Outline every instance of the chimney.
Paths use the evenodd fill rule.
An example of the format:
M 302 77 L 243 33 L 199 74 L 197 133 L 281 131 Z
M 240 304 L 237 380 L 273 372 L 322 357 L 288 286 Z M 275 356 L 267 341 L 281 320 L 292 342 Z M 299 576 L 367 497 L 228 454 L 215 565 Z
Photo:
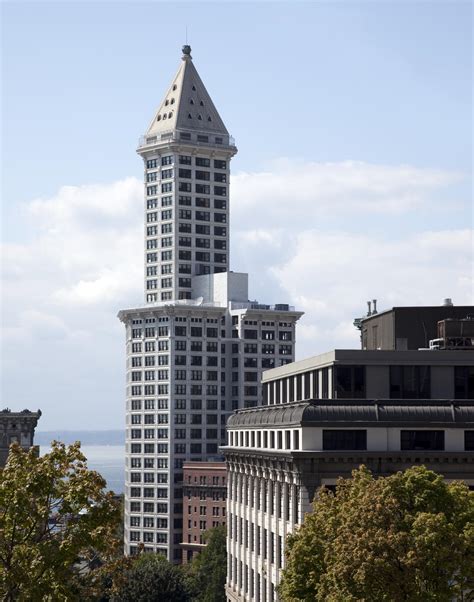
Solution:
M 378 313 L 377 310 L 377 299 L 373 299 L 373 309 L 372 314 L 376 314 Z
M 371 306 L 371 301 L 367 301 L 368 311 L 367 316 L 371 316 L 372 315 Z
M 445 298 L 443 301 L 443 306 L 453 306 L 453 303 L 451 298 Z

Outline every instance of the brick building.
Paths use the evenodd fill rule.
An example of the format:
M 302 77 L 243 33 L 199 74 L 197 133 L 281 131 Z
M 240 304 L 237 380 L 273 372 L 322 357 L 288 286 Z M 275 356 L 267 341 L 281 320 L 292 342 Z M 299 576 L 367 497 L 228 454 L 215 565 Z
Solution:
M 207 462 L 185 462 L 183 468 L 183 525 L 182 558 L 183 564 L 191 561 L 194 555 L 201 551 L 204 546 L 203 534 L 207 530 L 226 524 L 226 506 L 227 474 L 225 462 L 217 461 Z

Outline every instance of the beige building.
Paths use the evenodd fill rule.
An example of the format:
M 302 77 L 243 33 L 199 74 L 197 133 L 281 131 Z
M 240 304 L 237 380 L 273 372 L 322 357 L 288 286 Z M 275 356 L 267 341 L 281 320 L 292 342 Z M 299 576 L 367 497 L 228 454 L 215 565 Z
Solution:
M 284 303 L 269 305 L 250 299 L 247 274 L 229 271 L 230 162 L 237 150 L 193 64 L 190 46 L 184 46 L 181 65 L 137 150 L 144 163 L 144 231 L 145 305 L 120 311 L 119 317 L 126 327 L 126 467 L 125 490 L 125 552 L 133 555 L 141 544 L 148 550 L 165 554 L 171 560 L 178 562 L 182 558 L 183 526 L 183 468 L 186 461 L 204 461 L 218 453 L 218 447 L 226 442 L 225 423 L 234 409 L 256 406 L 262 398 L 261 377 L 264 370 L 292 362 L 295 356 L 295 325 L 302 313 Z
M 376 474 L 384 476 L 420 463 L 444 475 L 446 479 L 461 479 L 474 489 L 474 392 L 472 388 L 474 369 L 474 353 L 470 351 L 379 351 L 336 350 L 331 352 L 264 372 L 262 380 L 266 406 L 237 411 L 228 421 L 228 445 L 222 448 L 228 468 L 228 566 L 226 593 L 228 601 L 272 602 L 278 599 L 277 590 L 284 564 L 286 538 L 311 510 L 311 504 L 319 486 L 334 487 L 339 476 L 348 477 L 353 469 L 364 463 Z

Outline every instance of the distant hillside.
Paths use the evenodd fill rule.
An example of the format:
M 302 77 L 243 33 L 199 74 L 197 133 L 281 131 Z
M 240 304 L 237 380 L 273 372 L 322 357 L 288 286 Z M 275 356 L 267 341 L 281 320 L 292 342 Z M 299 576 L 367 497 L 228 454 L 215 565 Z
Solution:
M 84 445 L 124 445 L 125 439 L 125 432 L 121 430 L 82 431 L 66 431 L 59 430 L 57 431 L 35 431 L 34 443 L 38 445 L 50 445 L 52 440 L 58 440 L 64 443 L 69 444 L 79 440 Z

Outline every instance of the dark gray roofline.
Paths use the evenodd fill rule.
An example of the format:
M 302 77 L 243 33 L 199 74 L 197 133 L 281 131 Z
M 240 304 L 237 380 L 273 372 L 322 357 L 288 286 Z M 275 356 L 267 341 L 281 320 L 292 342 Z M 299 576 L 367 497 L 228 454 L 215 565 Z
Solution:
M 228 420 L 227 428 L 247 428 L 305 426 L 332 426 L 351 427 L 376 425 L 381 426 L 449 426 L 457 428 L 465 427 L 474 428 L 474 400 L 347 400 L 314 400 L 266 406 L 236 411 Z
M 381 315 L 384 315 L 395 311 L 402 310 L 411 310 L 416 309 L 420 310 L 427 309 L 437 309 L 447 307 L 443 305 L 439 305 L 435 306 L 397 306 L 384 310 L 378 312 L 369 316 L 364 316 L 360 318 L 362 322 L 368 321 Z M 474 311 L 474 306 L 470 305 L 454 305 L 448 307 L 454 307 L 457 309 L 465 309 L 469 311 Z

